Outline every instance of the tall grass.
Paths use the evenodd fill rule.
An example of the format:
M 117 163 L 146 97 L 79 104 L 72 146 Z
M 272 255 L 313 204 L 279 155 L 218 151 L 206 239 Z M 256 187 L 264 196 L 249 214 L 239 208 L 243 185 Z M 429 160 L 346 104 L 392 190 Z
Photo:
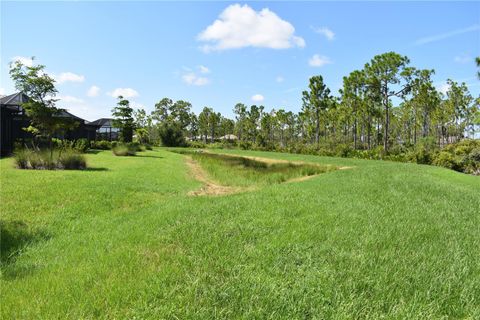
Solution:
M 73 170 L 77 170 L 86 169 L 87 166 L 85 156 L 81 154 L 77 151 L 72 149 L 58 149 L 51 151 L 52 150 L 30 149 L 21 149 L 16 151 L 14 155 L 15 166 L 20 169 L 52 170 L 58 169 Z
M 199 152 L 192 152 L 191 155 L 194 160 L 200 163 L 203 168 L 216 180 L 225 185 L 240 186 L 263 185 L 281 183 L 294 178 L 305 176 L 309 176 L 326 172 L 335 169 L 331 166 L 327 166 L 314 164 L 299 164 L 290 162 L 270 163 L 249 158 Z

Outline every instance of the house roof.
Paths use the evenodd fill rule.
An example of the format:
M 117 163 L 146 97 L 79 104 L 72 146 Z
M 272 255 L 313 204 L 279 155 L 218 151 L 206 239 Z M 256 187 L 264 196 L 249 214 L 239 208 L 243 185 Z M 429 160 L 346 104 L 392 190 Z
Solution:
M 4 96 L 0 98 L 0 105 L 2 108 L 6 108 L 17 112 L 22 111 L 21 105 L 29 100 L 28 96 L 22 92 L 18 92 L 10 95 Z M 58 117 L 68 118 L 72 119 L 86 123 L 85 120 L 67 111 L 61 111 Z
M 26 102 L 29 100 L 28 96 L 21 92 L 20 92 L 9 95 L 5 96 L 4 96 L 0 98 L 0 105 L 5 106 L 18 106 L 22 103 Z
M 28 96 L 27 96 L 21 92 L 20 92 L 9 95 L 0 97 L 0 107 L 3 108 L 18 112 L 22 110 L 21 108 L 21 104 L 28 101 Z
M 109 118 L 101 118 L 96 120 L 88 123 L 90 124 L 88 125 L 92 125 L 100 127 L 113 127 L 113 123 L 112 122 L 113 119 Z

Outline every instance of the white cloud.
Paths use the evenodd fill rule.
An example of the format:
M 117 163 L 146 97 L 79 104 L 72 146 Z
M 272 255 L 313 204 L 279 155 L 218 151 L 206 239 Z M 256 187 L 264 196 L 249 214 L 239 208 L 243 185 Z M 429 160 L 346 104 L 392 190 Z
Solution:
M 97 86 L 94 85 L 90 87 L 87 92 L 87 96 L 90 97 L 95 97 L 99 95 L 100 93 L 100 88 Z
M 295 35 L 295 28 L 288 22 L 283 20 L 267 8 L 257 12 L 247 5 L 234 4 L 227 7 L 214 22 L 198 35 L 198 40 L 209 43 L 200 48 L 205 52 L 217 50 L 235 49 L 247 47 L 257 47 L 277 49 L 284 49 L 294 47 L 304 47 L 305 43 L 304 39 Z
M 281 76 L 277 76 L 275 80 L 276 82 L 280 83 L 284 81 L 284 78 Z
M 320 28 L 313 28 L 314 32 L 315 32 L 324 36 L 330 41 L 334 40 L 335 36 L 335 33 L 330 29 L 326 27 L 322 27 Z
M 447 83 L 442 83 L 441 85 L 437 86 L 437 90 L 442 93 L 445 94 L 449 91 L 450 87 L 451 86 Z
M 251 99 L 252 101 L 257 102 L 261 102 L 265 100 L 263 99 L 265 99 L 263 95 L 259 94 L 256 94 L 252 96 Z
M 315 67 L 321 67 L 328 64 L 332 64 L 333 63 L 330 58 L 318 54 L 314 54 L 308 61 L 310 66 Z
M 211 72 L 210 69 L 205 66 L 201 65 L 199 66 L 198 66 L 200 73 L 205 74 L 207 74 Z
M 82 82 L 86 79 L 85 78 L 83 75 L 79 75 L 71 72 L 62 72 L 64 73 L 60 73 L 58 76 L 54 76 L 55 80 L 60 84 L 67 82 Z
M 421 45 L 446 39 L 454 36 L 470 32 L 472 32 L 480 30 L 480 24 L 476 24 L 469 27 L 463 29 L 459 29 L 444 33 L 426 37 L 418 39 L 413 43 L 416 45 Z
M 139 93 L 135 90 L 131 88 L 117 88 L 111 92 L 109 92 L 106 94 L 117 99 L 118 96 L 122 96 L 125 98 L 130 98 L 139 96 Z
M 461 54 L 463 55 L 458 55 L 454 57 L 454 62 L 462 64 L 465 64 L 471 62 L 473 60 L 471 56 L 467 54 Z
M 60 99 L 58 100 L 65 103 L 82 104 L 84 101 L 81 99 L 73 96 L 65 95 L 66 96 L 61 95 L 58 95 L 54 98 L 56 99 Z
M 200 76 L 193 72 L 189 72 L 183 75 L 182 74 L 182 79 L 186 84 L 191 85 L 198 86 L 202 86 L 206 85 L 210 83 L 210 81 L 208 78 Z
M 33 59 L 30 57 L 28 57 L 16 56 L 12 58 L 12 62 L 14 62 L 18 61 L 22 63 L 24 65 L 28 67 L 34 66 L 33 65 Z

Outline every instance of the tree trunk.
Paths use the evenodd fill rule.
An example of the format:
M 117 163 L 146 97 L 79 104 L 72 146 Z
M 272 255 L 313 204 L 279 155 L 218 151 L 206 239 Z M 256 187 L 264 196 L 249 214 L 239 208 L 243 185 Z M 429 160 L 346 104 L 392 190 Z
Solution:
M 385 89 L 384 96 L 385 116 L 384 136 L 384 152 L 387 153 L 388 153 L 388 143 L 389 125 L 389 120 L 390 122 L 389 115 L 388 96 L 388 89 Z

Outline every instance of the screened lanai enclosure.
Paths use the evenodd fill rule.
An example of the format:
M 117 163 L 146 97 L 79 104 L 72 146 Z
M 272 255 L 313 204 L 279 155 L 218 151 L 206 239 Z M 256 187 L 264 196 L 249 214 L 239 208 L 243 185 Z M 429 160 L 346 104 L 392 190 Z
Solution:
M 103 118 L 99 119 L 89 123 L 89 125 L 92 125 L 98 128 L 96 131 L 96 140 L 106 140 L 110 141 L 117 140 L 118 138 L 119 132 L 119 128 L 115 128 L 113 125 L 113 120 L 109 118 Z
M 22 108 L 22 104 L 28 101 L 29 97 L 21 92 L 17 93 L 1 97 L 0 98 L 0 154 L 3 156 L 11 153 L 16 143 L 23 145 L 30 142 L 33 138 L 32 134 L 24 129 L 30 125 L 30 120 L 24 109 Z M 96 125 L 89 122 L 66 111 L 62 111 L 58 116 L 76 124 L 72 129 L 64 132 L 55 136 L 57 138 L 71 140 L 83 139 L 92 140 L 96 139 L 96 132 L 98 128 Z

